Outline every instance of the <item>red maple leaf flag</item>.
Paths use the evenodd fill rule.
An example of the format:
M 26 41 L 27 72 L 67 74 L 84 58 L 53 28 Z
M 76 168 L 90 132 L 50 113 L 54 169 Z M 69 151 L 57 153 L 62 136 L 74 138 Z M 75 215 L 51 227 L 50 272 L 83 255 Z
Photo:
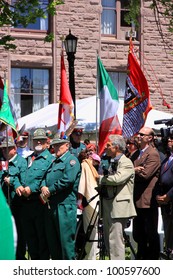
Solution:
M 74 106 L 71 94 L 68 83 L 67 78 L 65 66 L 64 61 L 63 51 L 62 53 L 61 56 L 61 74 L 60 93 L 60 99 L 59 103 L 60 103 L 59 107 L 58 124 L 58 131 L 61 133 L 65 133 L 65 132 L 68 128 L 72 122 L 74 118 L 74 116 L 73 112 Z

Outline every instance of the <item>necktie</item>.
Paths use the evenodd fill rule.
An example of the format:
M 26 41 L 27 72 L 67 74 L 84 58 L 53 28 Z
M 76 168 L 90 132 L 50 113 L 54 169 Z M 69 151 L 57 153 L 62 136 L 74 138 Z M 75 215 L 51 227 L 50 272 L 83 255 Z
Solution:
M 171 155 L 168 160 L 168 164 L 169 166 L 173 158 L 173 156 Z
M 141 150 L 139 155 L 138 158 L 139 159 L 142 157 L 143 151 Z
M 164 170 L 169 166 L 173 158 L 172 154 L 168 159 L 164 166 Z

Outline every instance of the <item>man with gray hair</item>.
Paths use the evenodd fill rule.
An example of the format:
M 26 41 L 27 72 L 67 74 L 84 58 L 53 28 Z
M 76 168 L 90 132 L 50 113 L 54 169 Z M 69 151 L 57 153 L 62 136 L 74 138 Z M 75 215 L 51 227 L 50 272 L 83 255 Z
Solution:
M 106 143 L 105 151 L 107 155 L 111 157 L 111 159 L 107 174 L 104 176 L 100 176 L 99 182 L 101 187 L 100 195 L 103 201 L 103 207 L 102 211 L 103 215 L 103 225 L 105 244 L 111 260 L 125 260 L 125 244 L 123 235 L 125 227 L 129 218 L 136 216 L 136 213 L 133 201 L 134 177 L 135 173 L 134 169 L 133 164 L 124 154 L 126 149 L 126 145 L 125 141 L 123 137 L 119 135 L 111 135 L 109 138 L 110 141 Z

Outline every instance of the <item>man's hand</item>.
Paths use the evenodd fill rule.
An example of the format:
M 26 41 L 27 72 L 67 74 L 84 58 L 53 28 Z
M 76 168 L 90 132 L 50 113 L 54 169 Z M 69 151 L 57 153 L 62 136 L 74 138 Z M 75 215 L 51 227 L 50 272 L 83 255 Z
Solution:
M 145 168 L 142 166 L 138 166 L 134 168 L 135 170 L 135 174 L 138 174 L 140 176 L 143 172 Z
M 47 198 L 50 197 L 50 192 L 47 186 L 43 186 L 41 189 L 41 194 L 42 192 L 43 196 Z
M 161 196 L 159 195 L 156 196 L 156 201 L 157 199 L 158 204 L 163 205 L 163 204 L 167 204 L 170 200 L 169 196 L 166 195 L 168 194 L 165 194 Z
M 22 195 L 24 191 L 24 187 L 23 186 L 19 186 L 16 190 L 16 194 L 19 196 L 23 196 Z
M 10 177 L 5 177 L 4 180 L 4 182 L 8 185 L 10 185 Z
M 29 186 L 25 187 L 22 193 L 25 197 L 29 197 L 30 196 L 32 192 Z

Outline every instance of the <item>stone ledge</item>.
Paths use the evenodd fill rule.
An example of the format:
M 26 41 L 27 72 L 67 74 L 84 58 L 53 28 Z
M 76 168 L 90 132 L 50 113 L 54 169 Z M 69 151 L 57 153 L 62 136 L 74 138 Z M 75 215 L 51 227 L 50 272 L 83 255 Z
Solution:
M 30 55 L 32 56 L 27 55 L 23 56 L 19 55 L 11 55 L 11 66 L 14 67 L 14 66 L 19 67 L 30 67 L 28 66 L 37 67 L 48 67 L 48 68 L 52 67 L 53 62 L 52 61 L 52 57 L 44 56 L 36 56 Z

